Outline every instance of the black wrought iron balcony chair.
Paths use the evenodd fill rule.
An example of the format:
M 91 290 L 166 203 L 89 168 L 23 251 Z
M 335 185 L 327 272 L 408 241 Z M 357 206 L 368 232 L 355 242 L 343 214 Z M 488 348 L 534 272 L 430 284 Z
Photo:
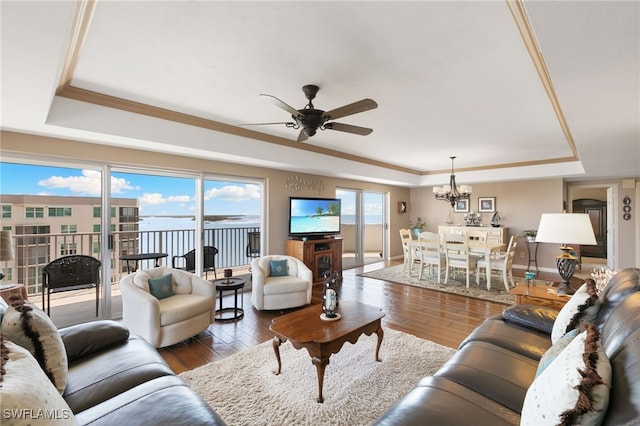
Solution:
M 196 250 L 194 249 L 182 255 L 174 255 L 172 258 L 172 268 L 176 269 L 180 269 L 195 273 L 196 271 Z M 217 278 L 217 274 L 215 264 L 215 258 L 218 253 L 218 248 L 211 246 L 204 246 L 203 272 L 205 273 L 205 279 L 208 278 L 208 272 L 213 271 L 215 280 Z
M 246 249 L 246 254 L 247 258 L 254 258 L 260 256 L 260 232 L 247 232 L 247 241 L 248 241 Z
M 98 316 L 99 310 L 99 298 L 100 276 L 101 262 L 97 259 L 93 257 L 84 255 L 69 255 L 56 259 L 48 264 L 43 268 L 42 277 L 43 286 L 42 293 L 42 300 L 43 306 L 48 316 L 50 313 L 50 294 L 60 292 L 84 289 L 95 287 L 96 293 L 96 316 Z M 46 305 L 45 302 L 45 294 L 46 296 Z

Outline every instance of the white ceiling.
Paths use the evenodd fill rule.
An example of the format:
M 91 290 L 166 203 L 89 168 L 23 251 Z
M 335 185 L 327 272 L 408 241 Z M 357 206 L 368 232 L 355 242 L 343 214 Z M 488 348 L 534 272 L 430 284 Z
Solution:
M 525 1 L 524 10 L 546 69 L 537 70 L 507 1 L 339 1 L 327 2 L 305 1 L 99 1 L 94 4 L 68 1 L 2 1 L 2 99 L 1 129 L 250 164 L 411 186 L 445 183 L 453 154 L 459 183 L 563 176 L 574 180 L 640 177 L 640 1 Z M 321 87 L 313 105 L 325 111 L 368 97 L 380 104 L 377 109 L 338 119 L 344 123 L 374 128 L 372 135 L 361 136 L 326 130 L 303 143 L 295 143 L 298 132 L 281 125 L 234 127 L 239 124 L 290 121 L 290 115 L 258 94 L 272 94 L 297 109 L 308 103 L 300 87 L 312 83 Z M 55 95 L 64 77 L 84 95 L 94 96 L 89 103 L 68 95 L 64 87 Z M 125 108 L 111 108 L 103 95 L 114 97 Z M 77 6 L 89 6 L 90 13 L 76 19 Z M 149 116 L 150 107 L 163 108 L 160 118 Z M 552 97 L 542 83 L 551 82 Z M 139 114 L 124 110 L 133 105 Z

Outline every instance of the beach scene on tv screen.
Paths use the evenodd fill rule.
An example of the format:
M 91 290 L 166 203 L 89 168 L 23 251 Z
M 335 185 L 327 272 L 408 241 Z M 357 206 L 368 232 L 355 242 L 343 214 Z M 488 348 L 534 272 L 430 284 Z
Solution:
M 291 216 L 290 233 L 305 233 L 340 232 L 340 204 L 334 200 L 325 200 L 295 199 L 291 201 Z

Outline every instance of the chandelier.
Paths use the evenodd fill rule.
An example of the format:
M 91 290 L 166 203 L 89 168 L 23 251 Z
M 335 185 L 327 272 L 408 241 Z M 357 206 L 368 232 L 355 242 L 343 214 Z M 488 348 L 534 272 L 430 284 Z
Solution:
M 459 200 L 469 200 L 472 190 L 471 186 L 467 185 L 461 185 L 459 189 L 456 185 L 453 163 L 456 156 L 452 156 L 450 157 L 452 164 L 450 181 L 449 185 L 445 185 L 441 187 L 434 187 L 433 190 L 436 199 L 446 201 L 450 203 L 453 208 Z

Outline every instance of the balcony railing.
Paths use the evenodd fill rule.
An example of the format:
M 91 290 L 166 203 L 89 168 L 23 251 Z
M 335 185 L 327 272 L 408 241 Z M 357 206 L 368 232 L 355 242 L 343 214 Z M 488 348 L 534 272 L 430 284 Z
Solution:
M 65 255 L 80 254 L 92 256 L 101 260 L 102 237 L 100 233 L 88 233 L 56 234 L 42 234 L 14 235 L 14 260 L 0 265 L 8 275 L 8 281 L 26 284 L 29 295 L 39 295 L 42 291 L 42 268 L 55 259 Z M 119 258 L 124 254 L 145 253 L 168 253 L 162 265 L 171 266 L 171 257 L 182 255 L 195 248 L 195 230 L 176 229 L 178 230 L 132 231 L 112 232 L 111 269 L 111 283 L 118 282 L 123 274 L 127 273 L 126 263 Z M 249 233 L 259 233 L 260 227 L 239 227 L 235 228 L 204 229 L 204 245 L 217 247 L 219 252 L 215 259 L 216 269 L 236 268 L 248 265 L 256 254 L 248 251 Z M 148 267 L 152 265 L 143 264 L 139 267 Z

